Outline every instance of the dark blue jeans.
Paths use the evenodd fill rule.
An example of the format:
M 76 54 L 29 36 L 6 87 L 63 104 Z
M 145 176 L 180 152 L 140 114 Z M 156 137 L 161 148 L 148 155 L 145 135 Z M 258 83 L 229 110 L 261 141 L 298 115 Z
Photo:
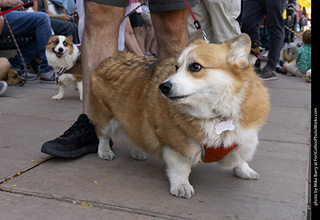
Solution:
M 18 37 L 32 37 L 32 39 L 21 48 L 20 48 L 26 64 L 28 64 L 38 55 L 42 60 L 40 64 L 41 72 L 46 72 L 53 69 L 48 64 L 45 53 L 46 46 L 51 35 L 51 28 L 49 16 L 45 13 L 41 12 L 31 12 L 17 11 L 13 11 L 5 15 L 15 36 Z M 23 68 L 20 56 L 17 55 L 9 60 L 13 68 Z M 2 35 L 11 35 L 5 22 L 2 32 Z
M 242 19 L 242 32 L 247 33 L 250 37 L 253 45 L 255 44 L 259 44 L 260 40 L 259 34 L 258 23 L 262 20 L 265 15 L 267 16 L 267 28 L 270 33 L 270 40 L 269 51 L 268 56 L 267 67 L 273 70 L 275 70 L 277 63 L 279 59 L 281 49 L 284 38 L 284 26 L 283 13 L 285 8 L 286 0 L 244 0 Z

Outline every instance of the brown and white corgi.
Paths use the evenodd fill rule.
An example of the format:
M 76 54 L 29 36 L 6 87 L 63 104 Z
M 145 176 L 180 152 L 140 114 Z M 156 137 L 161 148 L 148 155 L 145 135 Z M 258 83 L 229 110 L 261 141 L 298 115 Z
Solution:
M 64 95 L 65 90 L 68 86 L 75 85 L 79 92 L 80 100 L 82 101 L 83 86 L 82 79 L 80 52 L 79 48 L 73 43 L 73 38 L 71 35 L 67 37 L 60 35 L 55 35 L 50 37 L 48 44 L 46 47 L 46 55 L 49 65 L 53 67 L 55 72 L 56 72 L 56 76 L 57 82 L 59 86 L 59 93 L 51 98 L 54 100 L 62 99 Z M 68 72 L 61 74 L 62 71 Z
M 243 179 L 258 179 L 259 175 L 246 163 L 252 159 L 258 143 L 258 131 L 264 123 L 267 117 L 270 105 L 268 92 L 262 81 L 253 70 L 248 61 L 251 43 L 249 38 L 246 34 L 242 34 L 219 45 L 207 43 L 201 40 L 193 41 L 182 53 L 177 61 L 173 59 L 159 60 L 146 57 L 142 57 L 129 53 L 121 53 L 117 58 L 107 58 L 92 72 L 90 100 L 92 119 L 99 141 L 98 153 L 99 157 L 108 160 L 114 159 L 114 154 L 109 145 L 109 141 L 117 127 L 124 131 L 133 143 L 131 151 L 132 157 L 141 160 L 146 159 L 148 154 L 162 156 L 167 165 L 167 173 L 170 183 L 170 194 L 180 197 L 189 198 L 195 193 L 193 186 L 189 182 L 189 176 L 192 166 L 198 163 L 216 161 L 225 168 L 233 169 L 234 175 Z
M 0 80 L 2 80 L 6 82 L 8 86 L 9 85 L 10 87 L 10 85 L 14 85 L 21 84 L 24 80 L 25 79 L 21 78 L 16 70 L 10 69 L 6 75 L 1 79 Z

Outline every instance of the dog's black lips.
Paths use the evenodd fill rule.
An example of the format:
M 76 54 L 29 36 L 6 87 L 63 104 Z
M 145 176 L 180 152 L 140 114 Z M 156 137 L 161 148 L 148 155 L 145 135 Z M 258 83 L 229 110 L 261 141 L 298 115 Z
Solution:
M 168 97 L 169 99 L 173 101 L 185 98 L 186 98 L 190 95 L 186 95 L 184 96 L 180 96 Z
M 58 52 L 57 53 L 53 47 L 52 50 L 56 55 L 59 59 L 60 58 L 63 56 L 63 53 Z

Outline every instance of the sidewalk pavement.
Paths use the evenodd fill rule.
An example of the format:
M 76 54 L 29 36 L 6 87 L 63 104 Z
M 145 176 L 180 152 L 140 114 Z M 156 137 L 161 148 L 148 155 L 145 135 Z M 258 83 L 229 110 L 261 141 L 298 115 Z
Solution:
M 27 219 L 90 219 L 120 219 L 124 220 L 141 219 L 207 219 L 228 220 L 239 219 L 243 220 L 286 219 L 305 220 L 307 215 L 308 189 L 308 175 L 310 140 L 309 130 L 310 124 L 311 86 L 302 79 L 278 74 L 278 81 L 271 81 L 264 83 L 269 87 L 272 107 L 267 121 L 260 133 L 260 142 L 253 160 L 248 164 L 259 173 L 260 179 L 255 181 L 244 180 L 234 177 L 231 170 L 223 171 L 214 163 L 195 166 L 189 179 L 197 193 L 190 199 L 177 198 L 169 194 L 169 183 L 165 173 L 165 166 L 163 160 L 151 158 L 143 162 L 131 159 L 126 143 L 120 135 L 114 139 L 115 161 L 100 160 L 96 154 L 90 154 L 78 159 L 71 160 L 55 159 L 39 151 L 43 143 L 60 135 L 76 120 L 81 111 L 81 104 L 76 89 L 67 89 L 64 100 L 50 100 L 57 92 L 57 85 L 42 84 L 38 81 L 29 82 L 23 87 L 10 87 L 0 100 L 0 219 L 14 220 Z

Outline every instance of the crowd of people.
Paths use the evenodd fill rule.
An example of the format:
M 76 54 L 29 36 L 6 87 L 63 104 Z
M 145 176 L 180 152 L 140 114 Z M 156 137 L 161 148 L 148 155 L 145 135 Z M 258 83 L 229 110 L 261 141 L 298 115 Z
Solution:
M 45 143 L 46 149 L 61 149 L 61 155 L 55 153 L 55 156 L 61 156 L 67 151 L 86 147 L 85 145 L 71 146 L 70 143 L 77 143 L 76 139 L 85 135 L 94 137 L 94 130 L 85 129 L 90 122 L 90 107 L 89 102 L 90 74 L 94 69 L 104 58 L 117 56 L 119 50 L 124 50 L 143 56 L 156 57 L 160 59 L 178 56 L 186 45 L 190 37 L 197 32 L 193 20 L 188 11 L 184 0 L 169 1 L 118 0 L 77 0 L 76 4 L 74 0 L 36 0 L 32 8 L 27 11 L 21 9 L 5 14 L 13 33 L 18 37 L 30 37 L 30 41 L 20 48 L 26 64 L 30 65 L 32 62 L 39 66 L 41 82 L 55 82 L 55 74 L 52 68 L 48 64 L 45 54 L 45 48 L 49 39 L 52 34 L 68 36 L 72 34 L 74 43 L 82 43 L 82 68 L 84 88 L 83 101 L 83 114 L 70 130 L 79 130 L 76 135 L 72 132 L 65 132 L 68 134 Z M 232 0 L 228 1 L 220 0 L 188 0 L 194 14 L 200 22 L 209 42 L 219 44 L 243 32 L 249 35 L 252 43 L 252 54 L 258 57 L 261 45 L 259 27 L 259 22 L 265 18 L 267 27 L 270 37 L 268 44 L 269 51 L 266 67 L 256 69 L 257 74 L 264 80 L 277 80 L 276 70 L 280 59 L 281 49 L 285 42 L 289 43 L 295 40 L 297 32 L 302 32 L 307 23 L 306 12 L 302 10 L 298 2 L 291 0 Z M 303 66 L 302 75 L 311 69 L 311 36 L 308 31 L 308 37 L 303 37 L 304 46 L 299 50 L 299 54 L 295 60 L 296 68 Z M 0 80 L 10 67 L 16 70 L 23 78 L 25 74 L 20 55 L 8 59 L 0 57 Z M 23 4 L 22 0 L 0 0 L 0 8 L 10 8 Z M 10 36 L 9 28 L 1 15 L 0 20 L 0 36 Z M 29 72 L 26 75 L 28 80 L 35 80 L 38 74 Z M 289 71 L 285 63 L 280 62 L 281 72 Z M 7 87 L 4 82 L 0 81 L 0 95 Z M 282 16 L 286 9 L 286 17 Z

